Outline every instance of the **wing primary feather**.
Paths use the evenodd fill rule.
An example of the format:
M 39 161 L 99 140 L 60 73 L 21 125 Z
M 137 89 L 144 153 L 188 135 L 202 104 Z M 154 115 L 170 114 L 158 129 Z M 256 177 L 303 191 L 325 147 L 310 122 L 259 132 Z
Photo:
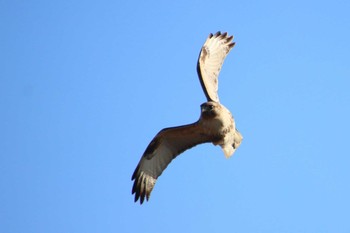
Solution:
M 230 50 L 231 49 L 235 46 L 236 43 L 234 42 L 228 45 Z
M 139 165 L 137 165 L 137 166 L 133 173 L 131 180 L 134 180 L 136 178 L 137 172 L 139 168 Z
M 225 33 L 222 33 L 220 37 L 223 38 L 225 38 L 227 36 L 227 32 L 223 32 Z
M 226 43 L 229 43 L 233 38 L 233 36 L 230 36 L 226 38 Z

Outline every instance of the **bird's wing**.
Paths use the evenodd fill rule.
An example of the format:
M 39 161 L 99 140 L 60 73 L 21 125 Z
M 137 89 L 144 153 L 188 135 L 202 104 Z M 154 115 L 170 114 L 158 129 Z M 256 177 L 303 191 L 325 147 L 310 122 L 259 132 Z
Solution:
M 235 43 L 232 42 L 233 36 L 228 36 L 226 32 L 221 34 L 221 32 L 217 32 L 216 34 L 210 34 L 203 46 L 200 53 L 197 64 L 197 71 L 201 84 L 203 90 L 205 94 L 208 101 L 212 101 L 219 102 L 218 91 L 218 78 L 223 62 L 230 50 L 234 47 Z
M 177 127 L 167 128 L 164 129 L 159 132 L 150 143 L 146 149 L 132 176 L 133 183 L 132 194 L 135 194 L 135 203 L 140 197 L 140 203 L 142 204 L 145 198 L 148 200 L 157 178 L 161 175 L 171 161 L 178 155 L 188 149 L 199 144 L 211 141 L 211 138 L 205 133 L 200 125 L 197 122 L 192 124 Z

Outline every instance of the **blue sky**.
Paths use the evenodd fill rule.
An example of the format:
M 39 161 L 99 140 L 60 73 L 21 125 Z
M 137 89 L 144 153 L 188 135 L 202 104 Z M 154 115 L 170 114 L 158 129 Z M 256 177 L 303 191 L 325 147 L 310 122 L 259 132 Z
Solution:
M 350 32 L 349 1 L 174 1 L 6 1 L 0 1 L 0 95 L 1 111 L 0 120 L 0 232 L 8 233 L 115 232 L 277 232 L 350 232 L 349 142 L 350 96 Z M 231 159 L 225 159 L 221 149 L 210 144 L 201 145 L 187 151 L 172 162 L 157 182 L 149 202 L 141 206 L 133 201 L 131 176 L 148 143 L 160 129 L 195 122 L 199 116 L 199 105 L 205 101 L 195 69 L 199 51 L 209 32 L 226 31 L 235 36 L 236 45 L 226 59 L 220 75 L 219 92 L 221 102 L 230 109 L 244 138 L 242 145 Z

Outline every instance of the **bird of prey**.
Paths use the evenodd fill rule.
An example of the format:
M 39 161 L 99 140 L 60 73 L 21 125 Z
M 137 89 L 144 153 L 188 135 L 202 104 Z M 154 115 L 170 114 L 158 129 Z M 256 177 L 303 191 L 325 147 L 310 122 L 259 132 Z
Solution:
M 225 33 L 218 32 L 215 34 L 210 34 L 201 49 L 197 64 L 197 71 L 201 85 L 208 101 L 200 105 L 201 113 L 198 121 L 191 124 L 163 129 L 155 136 L 146 149 L 132 176 L 134 183 L 132 189 L 132 194 L 135 194 L 135 203 L 140 199 L 140 205 L 144 202 L 145 198 L 149 200 L 150 194 L 158 178 L 174 158 L 186 150 L 202 143 L 212 143 L 221 147 L 226 157 L 229 158 L 239 146 L 243 138 L 239 131 L 236 129 L 235 122 L 229 110 L 219 102 L 218 91 L 218 76 L 225 58 L 235 44 L 232 40 L 234 36 L 229 36 Z

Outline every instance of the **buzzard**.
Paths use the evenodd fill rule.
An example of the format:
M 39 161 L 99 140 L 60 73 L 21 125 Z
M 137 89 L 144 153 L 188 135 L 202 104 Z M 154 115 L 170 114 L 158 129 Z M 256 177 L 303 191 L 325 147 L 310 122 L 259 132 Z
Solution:
M 197 71 L 201 85 L 208 101 L 200 105 L 201 113 L 198 121 L 191 124 L 163 129 L 155 136 L 146 149 L 132 176 L 134 183 L 132 189 L 132 194 L 135 194 L 135 203 L 140 199 L 140 204 L 144 203 L 145 197 L 148 201 L 151 192 L 158 178 L 174 158 L 186 150 L 200 144 L 210 142 L 221 147 L 226 157 L 229 158 L 239 146 L 243 138 L 239 131 L 236 128 L 234 120 L 229 110 L 219 102 L 218 91 L 218 76 L 225 58 L 235 44 L 232 40 L 234 36 L 229 36 L 225 33 L 218 32 L 215 34 L 210 34 L 203 46 L 200 52 L 197 64 Z

